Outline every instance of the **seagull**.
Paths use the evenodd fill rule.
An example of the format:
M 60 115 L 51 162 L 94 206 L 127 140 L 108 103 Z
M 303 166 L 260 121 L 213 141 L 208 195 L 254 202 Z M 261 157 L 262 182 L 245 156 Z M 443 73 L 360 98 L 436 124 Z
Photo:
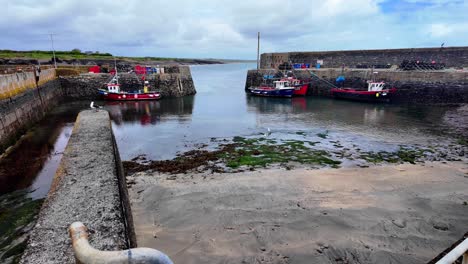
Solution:
M 95 107 L 94 102 L 93 100 L 90 104 L 90 108 L 92 109 L 96 109 L 101 108 L 103 107 L 101 106 L 96 105 Z
M 270 135 L 271 133 L 271 132 L 270 128 L 267 128 L 267 132 L 263 135 L 266 137 Z

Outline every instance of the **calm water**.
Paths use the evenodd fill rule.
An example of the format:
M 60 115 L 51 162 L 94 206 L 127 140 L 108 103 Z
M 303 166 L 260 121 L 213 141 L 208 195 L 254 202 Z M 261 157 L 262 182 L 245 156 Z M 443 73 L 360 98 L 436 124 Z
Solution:
M 209 143 L 211 138 L 229 138 L 235 136 L 248 136 L 266 132 L 268 128 L 273 132 L 271 136 L 277 138 L 295 138 L 298 131 L 304 132 L 307 137 L 315 138 L 317 133 L 327 132 L 330 138 L 359 145 L 363 149 L 375 150 L 396 148 L 400 144 L 431 144 L 445 140 L 444 134 L 446 130 L 441 120 L 448 107 L 432 107 L 405 105 L 379 105 L 311 97 L 290 99 L 253 97 L 246 95 L 244 89 L 247 69 L 255 68 L 255 64 L 228 64 L 224 65 L 193 66 L 191 69 L 197 92 L 195 96 L 176 99 L 166 99 L 156 102 L 142 102 L 108 103 L 106 107 L 111 113 L 114 131 L 123 160 L 128 160 L 139 155 L 144 154 L 151 159 L 170 159 L 179 152 L 191 149 L 198 144 Z
M 25 135 L 21 139 L 11 151 L 0 160 L 0 263 L 16 263 L 25 246 L 29 231 L 32 227 L 36 216 L 42 204 L 43 199 L 48 193 L 54 175 L 57 169 L 71 133 L 77 115 L 80 110 L 89 107 L 89 102 L 78 102 L 65 104 L 57 107 Z

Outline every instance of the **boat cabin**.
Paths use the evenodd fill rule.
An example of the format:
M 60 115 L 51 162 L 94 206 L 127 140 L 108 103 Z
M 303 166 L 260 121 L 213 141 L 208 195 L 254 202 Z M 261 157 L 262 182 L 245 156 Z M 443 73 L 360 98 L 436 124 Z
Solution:
M 273 82 L 275 83 L 275 88 L 278 89 L 285 89 L 285 88 L 290 86 L 290 82 L 287 80 L 279 80 L 281 81 L 277 81 Z
M 119 93 L 120 91 L 120 85 L 118 84 L 108 84 L 108 91 L 114 93 Z
M 368 91 L 382 91 L 384 87 L 385 83 L 383 82 L 369 82 L 368 85 Z
M 108 92 L 115 93 L 119 93 L 120 91 L 120 85 L 116 76 L 114 76 L 111 81 L 107 84 Z

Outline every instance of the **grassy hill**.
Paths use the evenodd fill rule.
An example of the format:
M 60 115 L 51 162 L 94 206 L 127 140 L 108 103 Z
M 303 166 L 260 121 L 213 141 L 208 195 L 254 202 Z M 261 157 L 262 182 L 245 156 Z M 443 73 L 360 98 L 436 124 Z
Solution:
M 188 64 L 193 63 L 202 64 L 223 63 L 246 62 L 253 62 L 249 60 L 210 59 L 173 58 L 144 56 L 146 57 L 137 57 L 115 56 L 109 53 L 101 53 L 97 52 L 89 53 L 84 53 L 77 49 L 69 51 L 55 51 L 56 58 L 63 60 L 74 60 L 72 59 L 81 60 L 79 59 L 88 60 L 112 60 L 116 59 L 121 60 L 125 60 L 133 62 L 167 62 L 184 63 Z M 47 51 L 35 50 L 27 51 L 0 50 L 0 59 L 21 59 L 50 60 L 53 56 L 53 51 Z

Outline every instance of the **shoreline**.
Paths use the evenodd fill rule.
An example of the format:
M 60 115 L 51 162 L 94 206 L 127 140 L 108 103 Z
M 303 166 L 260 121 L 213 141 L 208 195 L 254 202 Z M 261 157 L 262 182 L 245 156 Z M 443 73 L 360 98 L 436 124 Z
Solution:
M 406 164 L 375 166 L 367 168 L 315 169 L 298 168 L 293 170 L 271 169 L 233 173 L 210 173 L 172 174 L 141 172 L 127 177 L 138 245 L 157 248 L 167 252 L 175 262 L 186 263 L 253 263 L 257 261 L 264 263 L 319 263 L 355 261 L 362 263 L 384 263 L 391 260 L 401 263 L 426 263 L 455 242 L 467 231 L 468 212 L 465 205 L 468 199 L 465 191 L 468 187 L 468 167 L 464 162 L 427 162 L 423 164 Z

